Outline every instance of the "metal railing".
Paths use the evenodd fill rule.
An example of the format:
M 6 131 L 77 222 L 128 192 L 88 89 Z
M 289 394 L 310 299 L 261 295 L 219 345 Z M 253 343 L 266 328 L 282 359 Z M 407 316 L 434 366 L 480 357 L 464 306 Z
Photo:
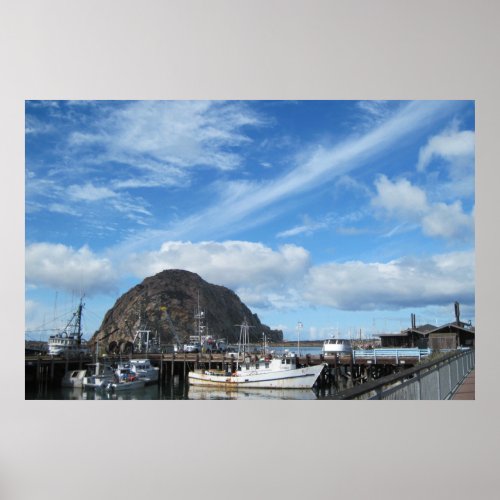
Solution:
M 462 351 L 455 351 L 448 353 L 437 359 L 424 362 L 417 366 L 400 373 L 362 384 L 338 393 L 329 398 L 334 399 L 373 399 L 396 400 L 442 400 L 451 398 L 465 378 L 475 368 L 475 351 L 471 349 Z
M 357 359 L 372 359 L 376 364 L 377 359 L 390 358 L 395 358 L 397 362 L 401 358 L 416 358 L 419 360 L 428 356 L 432 353 L 432 349 L 406 348 L 374 348 L 376 349 L 364 350 L 353 350 L 352 352 L 353 362 L 355 363 Z

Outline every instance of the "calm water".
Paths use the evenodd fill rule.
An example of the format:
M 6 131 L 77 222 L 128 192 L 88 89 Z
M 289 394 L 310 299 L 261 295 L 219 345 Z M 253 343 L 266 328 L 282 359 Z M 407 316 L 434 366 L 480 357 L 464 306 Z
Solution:
M 284 390 L 248 389 L 232 391 L 216 388 L 210 388 L 190 386 L 176 375 L 172 381 L 167 381 L 163 386 L 153 385 L 142 388 L 114 393 L 110 393 L 100 389 L 99 390 L 89 389 L 89 390 L 54 387 L 47 384 L 39 386 L 26 386 L 25 393 L 25 399 L 30 400 L 230 400 L 234 399 L 253 400 L 272 399 L 313 400 L 323 395 L 312 390 Z M 301 348 L 299 353 L 303 356 L 307 354 L 316 355 L 321 353 L 321 347 Z M 272 350 L 278 355 L 286 349 L 278 347 Z M 287 348 L 290 352 L 298 353 L 297 346 L 293 348 Z
M 281 399 L 312 400 L 317 399 L 316 393 L 311 390 L 281 390 L 249 389 L 233 391 L 227 391 L 223 389 L 198 387 L 190 386 L 176 376 L 172 382 L 168 382 L 163 386 L 153 385 L 142 388 L 112 393 L 99 389 L 73 389 L 47 386 L 36 388 L 26 388 L 25 399 L 52 400 L 172 400 L 223 400 L 242 399 L 246 400 Z

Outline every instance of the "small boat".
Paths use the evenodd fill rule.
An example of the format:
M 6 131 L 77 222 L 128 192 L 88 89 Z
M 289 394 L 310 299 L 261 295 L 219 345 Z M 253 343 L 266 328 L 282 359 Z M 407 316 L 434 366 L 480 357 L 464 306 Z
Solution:
M 311 389 L 324 369 L 324 364 L 301 367 L 297 365 L 297 357 L 284 355 L 280 358 L 261 357 L 248 355 L 246 351 L 249 339 L 249 326 L 246 319 L 240 327 L 240 336 L 239 349 L 235 371 L 215 370 L 195 370 L 188 373 L 189 383 L 193 385 L 212 386 L 222 388 L 300 389 Z M 239 360 L 242 353 L 242 361 Z
M 52 356 L 80 357 L 90 354 L 90 350 L 85 339 L 82 339 L 81 322 L 82 312 L 84 305 L 82 300 L 80 300 L 79 306 L 66 326 L 62 331 L 54 335 L 51 335 L 48 340 L 48 354 Z
M 102 363 L 96 362 L 97 363 L 88 365 L 86 376 L 84 377 L 83 384 L 83 388 L 96 388 L 105 387 L 113 381 L 115 375 L 115 371 L 111 365 L 106 363 Z
M 352 352 L 352 348 L 351 341 L 348 339 L 335 338 L 331 338 L 324 341 L 322 351 L 323 355 L 336 355 L 349 354 Z
M 143 380 L 147 383 L 157 383 L 159 379 L 159 368 L 152 365 L 149 359 L 132 359 L 123 365 L 124 368 L 128 368 L 135 374 L 137 378 Z
M 86 370 L 68 370 L 64 375 L 61 384 L 62 387 L 69 388 L 82 388 L 84 379 L 86 374 Z
M 107 391 L 118 391 L 136 389 L 145 387 L 146 381 L 143 379 L 138 378 L 136 374 L 129 368 L 121 367 L 116 370 L 114 376 L 113 381 L 108 383 L 105 387 Z

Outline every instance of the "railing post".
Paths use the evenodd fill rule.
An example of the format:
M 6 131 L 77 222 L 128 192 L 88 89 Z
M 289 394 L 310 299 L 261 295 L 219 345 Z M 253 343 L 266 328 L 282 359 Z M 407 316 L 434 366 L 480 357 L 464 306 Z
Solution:
M 439 365 L 438 365 L 436 370 L 437 376 L 437 399 L 439 400 L 441 399 L 440 386 L 440 376 Z
M 449 376 L 449 382 L 450 394 L 451 392 L 454 388 L 452 387 L 451 370 L 451 364 L 450 362 L 448 366 L 449 370 L 448 368 Z

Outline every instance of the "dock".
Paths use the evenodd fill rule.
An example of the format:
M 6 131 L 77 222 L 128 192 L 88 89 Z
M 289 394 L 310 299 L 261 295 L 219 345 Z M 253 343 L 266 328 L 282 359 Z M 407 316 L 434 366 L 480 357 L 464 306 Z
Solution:
M 333 355 L 303 355 L 298 358 L 298 364 L 305 366 L 324 364 L 325 368 L 321 374 L 317 384 L 320 397 L 329 397 L 346 390 L 383 380 L 389 377 L 403 376 L 410 370 L 417 368 L 425 363 L 432 351 L 419 349 L 373 349 L 371 350 L 353 350 L 352 352 Z M 147 357 L 160 371 L 160 384 L 169 383 L 175 377 L 187 381 L 188 372 L 198 369 L 234 371 L 238 361 L 236 353 L 171 353 L 136 354 L 125 356 L 102 355 L 98 362 L 115 364 L 133 358 L 138 359 Z M 26 384 L 36 385 L 45 384 L 54 385 L 59 384 L 64 374 L 70 370 L 80 370 L 95 362 L 95 357 L 65 358 L 40 355 L 25 355 L 25 364 Z M 452 352 L 444 355 L 444 357 L 455 356 Z M 257 356 L 255 352 L 249 356 Z

